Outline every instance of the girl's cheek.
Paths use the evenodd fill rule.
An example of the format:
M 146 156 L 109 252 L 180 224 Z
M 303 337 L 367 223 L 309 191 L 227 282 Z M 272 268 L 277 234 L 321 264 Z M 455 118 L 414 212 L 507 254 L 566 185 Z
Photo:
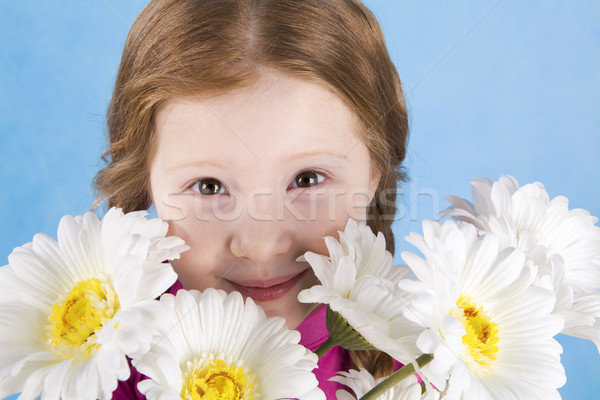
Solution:
M 344 199 L 345 206 L 348 217 L 361 222 L 366 222 L 367 216 L 367 212 L 370 202 L 370 193 L 366 190 L 360 190 L 352 193 Z
M 283 210 L 279 215 L 300 222 L 310 222 L 318 224 L 330 224 L 340 220 L 344 225 L 348 218 L 352 218 L 359 221 L 365 221 L 367 211 L 370 201 L 370 197 L 367 190 L 356 189 L 350 190 L 344 188 L 320 190 L 308 190 L 298 195 L 293 195 L 288 196 L 281 206 Z
M 369 191 L 357 189 L 350 190 L 346 189 L 337 189 L 319 193 L 320 192 L 313 193 L 309 195 L 299 197 L 293 204 L 293 209 L 300 215 L 306 217 L 305 220 L 318 221 L 340 221 L 345 224 L 348 218 L 352 218 L 359 221 L 364 221 L 366 218 L 366 214 L 370 201 Z
M 158 216 L 162 219 L 168 222 L 176 222 L 186 220 L 193 212 L 193 207 L 189 206 L 193 204 L 193 194 L 184 194 L 180 193 L 172 194 L 165 192 L 158 198 L 154 198 L 154 204 L 156 208 Z
M 234 221 L 240 217 L 243 211 L 243 204 L 239 199 L 232 195 L 223 195 L 201 196 L 196 195 L 189 207 L 192 212 L 192 215 L 195 221 L 200 222 L 223 222 Z

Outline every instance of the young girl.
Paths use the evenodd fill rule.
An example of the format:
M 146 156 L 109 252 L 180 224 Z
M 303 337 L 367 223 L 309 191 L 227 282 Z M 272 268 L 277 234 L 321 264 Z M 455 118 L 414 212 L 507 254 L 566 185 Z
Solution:
M 96 185 L 102 199 L 126 212 L 156 207 L 158 216 L 169 222 L 170 234 L 180 236 L 192 247 L 173 263 L 181 281 L 170 290 L 181 288 L 203 290 L 210 287 L 239 292 L 254 299 L 271 316 L 284 316 L 289 328 L 301 331 L 302 343 L 313 351 L 327 338 L 323 308 L 297 302 L 297 293 L 317 283 L 309 265 L 295 260 L 307 251 L 327 254 L 323 236 L 336 236 L 350 218 L 366 222 L 373 230 L 385 233 L 389 251 L 395 250 L 391 223 L 394 217 L 397 180 L 402 180 L 401 164 L 405 156 L 407 117 L 399 78 L 387 52 L 381 30 L 373 14 L 357 0 L 160 0 L 151 2 L 134 23 L 127 40 L 108 112 L 110 146 L 105 156 L 108 165 L 97 174 Z M 363 366 L 378 376 L 392 371 L 393 361 L 379 353 L 346 351 L 335 347 L 320 359 L 317 377 L 328 398 L 335 398 L 336 385 L 328 380 L 336 371 Z M 135 386 L 141 378 L 135 371 L 128 382 L 122 382 L 113 399 L 142 398 Z

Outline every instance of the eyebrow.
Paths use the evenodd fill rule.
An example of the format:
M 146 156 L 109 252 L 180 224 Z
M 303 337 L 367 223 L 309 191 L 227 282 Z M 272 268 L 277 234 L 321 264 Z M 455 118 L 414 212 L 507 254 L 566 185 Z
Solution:
M 295 154 L 284 158 L 287 160 L 295 160 L 304 158 L 308 158 L 321 156 L 325 156 L 332 157 L 337 159 L 346 160 L 348 155 L 337 152 L 328 150 L 316 150 L 314 151 L 309 151 Z
M 225 165 L 217 161 L 209 160 L 196 160 L 192 161 L 177 163 L 167 168 L 167 171 L 171 172 L 182 169 L 191 167 L 195 167 L 210 166 L 220 168 L 225 168 Z
M 326 150 L 317 150 L 313 151 L 310 151 L 298 153 L 285 157 L 285 160 L 290 161 L 294 161 L 299 159 L 316 157 L 321 156 L 327 156 L 342 160 L 347 160 L 347 155 L 338 152 Z M 194 160 L 192 161 L 177 163 L 167 168 L 169 172 L 192 167 L 200 167 L 209 166 L 219 168 L 225 168 L 228 166 L 215 160 Z

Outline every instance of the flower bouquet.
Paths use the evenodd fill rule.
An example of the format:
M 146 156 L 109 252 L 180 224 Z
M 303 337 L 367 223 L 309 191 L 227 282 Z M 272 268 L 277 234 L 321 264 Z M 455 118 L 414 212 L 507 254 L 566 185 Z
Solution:
M 337 399 L 536 399 L 561 398 L 557 389 L 567 381 L 561 361 L 562 348 L 554 337 L 559 333 L 591 340 L 600 349 L 600 229 L 595 218 L 582 209 L 569 209 L 566 197 L 550 198 L 540 182 L 520 187 L 514 178 L 506 176 L 495 182 L 477 178 L 473 183 L 473 202 L 450 196 L 451 207 L 443 213 L 456 221 L 424 221 L 422 234 L 412 233 L 406 238 L 420 253 L 402 252 L 406 265 L 394 266 L 382 234 L 375 235 L 369 228 L 350 219 L 338 238 L 326 237 L 328 256 L 307 252 L 297 261 L 309 263 L 321 283 L 299 293 L 300 302 L 326 304 L 329 337 L 314 354 L 299 344 L 299 332 L 286 329 L 282 317 L 269 318 L 250 298 L 244 300 L 238 292 L 181 290 L 175 294 L 164 294 L 177 278 L 169 262 L 188 248 L 179 237 L 166 237 L 167 224 L 159 219 L 147 219 L 144 212 L 125 213 L 111 208 L 101 221 L 93 213 L 61 219 L 57 241 L 39 234 L 31 242 L 14 250 L 7 265 L 0 270 L 0 396 L 21 392 L 19 399 L 85 399 L 110 398 L 119 381 L 129 379 L 131 362 L 145 377 L 137 387 L 149 399 L 325 399 L 314 373 L 319 358 L 335 345 L 352 350 L 381 350 L 403 366 L 387 377 L 376 379 L 365 369 L 341 371 L 332 379 L 346 386 L 336 394 Z

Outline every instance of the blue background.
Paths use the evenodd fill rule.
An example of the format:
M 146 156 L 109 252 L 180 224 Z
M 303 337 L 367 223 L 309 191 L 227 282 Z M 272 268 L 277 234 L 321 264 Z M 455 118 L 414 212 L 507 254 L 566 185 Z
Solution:
M 410 142 L 406 164 L 412 180 L 403 186 L 405 194 L 399 201 L 400 218 L 395 225 L 400 250 L 408 248 L 400 239 L 411 230 L 419 231 L 421 219 L 430 219 L 447 206 L 443 196 L 452 194 L 470 198 L 470 180 L 477 175 L 497 179 L 500 174 L 514 175 L 521 184 L 543 181 L 551 197 L 565 194 L 573 207 L 587 208 L 593 215 L 600 215 L 600 9 L 599 1 L 551 2 L 488 1 L 420 2 L 368 0 L 367 4 L 381 21 L 391 54 L 404 85 L 411 126 Z M 60 217 L 65 214 L 80 214 L 88 210 L 93 200 L 91 181 L 101 164 L 99 159 L 104 149 L 105 115 L 127 30 L 147 1 L 39 1 L 15 2 L 1 0 L 0 29 L 0 175 L 0 256 L 2 265 L 13 248 L 29 241 L 37 231 L 54 236 Z M 600 357 L 594 345 L 585 341 L 561 336 L 568 382 L 561 392 L 564 399 L 594 398 L 600 390 Z

